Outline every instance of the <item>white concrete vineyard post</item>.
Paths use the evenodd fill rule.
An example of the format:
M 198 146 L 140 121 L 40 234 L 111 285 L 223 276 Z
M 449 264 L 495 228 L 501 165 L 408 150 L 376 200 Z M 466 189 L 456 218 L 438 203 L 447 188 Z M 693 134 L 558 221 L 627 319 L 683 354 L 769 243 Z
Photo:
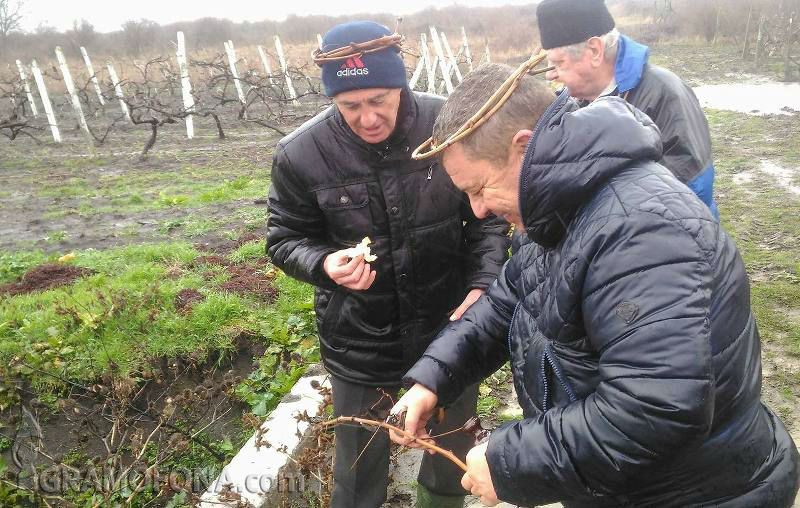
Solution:
M 425 33 L 421 33 L 421 50 L 422 58 L 424 61 L 426 71 L 428 86 L 428 93 L 435 93 L 435 76 L 436 62 L 431 63 L 431 60 L 427 42 L 427 37 Z
M 230 69 L 234 80 L 234 84 L 239 98 L 240 103 L 244 106 L 246 105 L 246 100 L 240 81 L 236 65 L 236 59 L 235 50 L 232 41 L 230 40 L 224 43 L 224 45 L 227 55 Z M 247 113 L 245 109 L 244 117 L 247 118 Z
M 93 66 L 88 53 L 85 48 L 81 46 L 80 49 L 82 55 L 89 74 L 91 80 L 95 89 L 98 99 L 101 105 L 105 105 L 105 101 L 103 97 L 99 81 L 94 71 Z
M 16 94 L 14 89 L 12 89 L 11 94 L 9 98 L 12 105 L 13 110 L 17 109 L 16 108 Z M 10 71 L 10 64 L 7 64 L 7 67 Z
M 461 29 L 462 39 L 462 43 L 464 51 L 465 57 L 466 57 L 469 71 L 472 72 L 473 70 L 473 64 L 472 57 L 469 46 L 467 35 L 464 27 L 462 25 Z
M 452 93 L 453 87 L 450 77 L 450 72 L 438 32 L 436 31 L 435 27 L 431 26 L 430 30 L 432 41 L 439 63 L 443 76 L 447 93 L 448 95 Z
M 319 49 L 321 50 L 323 45 L 323 41 L 321 36 L 319 33 L 315 36 L 317 37 L 318 45 Z
M 420 76 L 421 76 L 424 65 L 424 62 L 421 56 L 418 60 L 416 67 L 409 82 L 409 87 L 412 91 L 414 89 Z
M 121 110 L 127 119 L 131 121 L 130 113 L 127 105 L 124 101 L 124 97 L 122 89 L 120 83 L 119 79 L 111 61 L 107 61 L 107 67 L 112 84 L 114 86 L 115 94 L 119 101 Z
M 259 45 L 257 47 L 265 72 L 269 79 L 271 86 L 276 84 L 272 74 L 271 65 L 268 57 L 263 47 Z
M 434 88 L 433 92 L 434 94 L 436 89 L 435 84 L 435 78 L 436 70 L 439 66 L 439 60 L 438 56 L 433 58 L 432 64 L 433 74 L 433 80 Z M 439 89 L 442 90 L 444 89 L 444 80 L 442 79 L 439 83 Z
M 491 60 L 489 47 L 488 40 L 487 40 L 485 44 L 485 58 L 486 62 L 484 63 L 491 63 Z
M 32 94 L 28 80 L 22 63 L 20 60 L 16 60 L 16 64 L 19 72 L 20 77 L 23 83 L 26 94 L 29 102 L 31 106 L 31 110 L 34 117 L 38 117 L 38 110 Z
M 31 70 L 38 88 L 40 97 L 45 111 L 54 141 L 60 144 L 61 138 L 57 124 L 56 120 L 43 77 L 35 60 L 32 60 Z
M 194 111 L 194 100 L 191 92 L 191 88 L 186 57 L 186 51 L 184 35 L 180 30 L 177 34 L 178 44 L 176 56 L 178 64 L 181 80 L 184 109 L 187 113 Z M 193 121 L 193 115 L 187 115 L 185 119 L 187 134 L 187 138 L 191 140 L 194 136 Z
M 78 119 L 80 126 L 90 143 L 92 139 L 83 112 L 79 97 L 75 88 L 66 60 L 60 47 L 58 45 L 55 49 L 55 53 L 63 76 L 64 81 L 72 103 L 73 109 Z
M 278 35 L 274 36 L 275 45 L 279 60 L 286 82 L 289 95 L 292 100 L 294 105 L 298 105 L 297 96 L 290 77 L 288 72 L 287 65 L 282 46 Z
M 450 62 L 450 70 L 455 73 L 456 77 L 460 83 L 463 79 L 462 75 L 459 68 L 458 69 L 457 61 L 453 53 L 450 45 L 448 41 L 444 32 L 441 32 L 441 37 L 444 48 L 445 49 Z

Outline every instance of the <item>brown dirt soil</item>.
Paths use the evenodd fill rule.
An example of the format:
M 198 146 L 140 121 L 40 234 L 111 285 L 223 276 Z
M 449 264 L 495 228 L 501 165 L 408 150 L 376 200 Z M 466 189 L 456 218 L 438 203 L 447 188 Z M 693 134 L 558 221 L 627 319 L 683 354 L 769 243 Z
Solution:
M 201 293 L 195 289 L 186 288 L 179 291 L 175 298 L 174 304 L 178 312 L 185 313 L 183 314 L 190 312 L 192 307 L 197 303 L 204 301 L 206 297 Z
M 220 288 L 225 291 L 242 294 L 253 294 L 265 302 L 270 303 L 276 300 L 278 295 L 278 290 L 270 283 L 275 276 L 264 272 L 255 266 L 247 264 L 228 266 L 227 273 L 231 276 L 229 280 L 222 284 Z
M 93 274 L 94 270 L 72 265 L 56 264 L 44 264 L 30 268 L 18 281 L 10 283 L 0 286 L 0 294 L 7 294 L 11 296 L 49 289 L 70 284 L 75 280 L 81 277 Z
M 265 236 L 250 232 L 242 234 L 237 240 L 228 240 L 213 236 L 203 239 L 206 241 L 194 243 L 194 247 L 201 252 L 207 252 L 220 255 L 226 255 L 237 249 L 246 243 L 257 240 L 261 240 Z M 211 258 L 216 256 L 205 256 Z
M 194 268 L 204 265 L 209 265 L 230 266 L 231 262 L 228 260 L 219 256 L 213 255 L 209 255 L 205 256 L 201 256 L 193 260 L 189 265 Z
M 241 236 L 237 239 L 235 243 L 235 247 L 237 248 L 249 242 L 259 240 L 263 237 L 256 234 L 251 232 L 252 233 L 247 233 Z

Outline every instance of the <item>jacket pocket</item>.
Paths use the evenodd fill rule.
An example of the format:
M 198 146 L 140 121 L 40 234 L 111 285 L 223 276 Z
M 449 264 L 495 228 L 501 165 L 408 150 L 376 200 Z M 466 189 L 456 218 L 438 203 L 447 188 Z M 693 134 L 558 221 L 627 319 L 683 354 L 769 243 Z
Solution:
M 356 209 L 366 207 L 369 202 L 369 196 L 366 182 L 335 187 L 316 190 L 317 200 L 320 208 L 325 211 L 348 210 Z
M 370 210 L 368 206 L 370 200 L 367 183 L 358 183 L 321 189 L 315 191 L 317 202 L 325 217 L 327 233 L 332 240 L 341 244 L 357 244 L 364 236 L 372 235 L 372 219 Z
M 320 329 L 320 335 L 326 338 L 330 337 L 332 332 L 335 330 L 343 301 L 346 296 L 346 292 L 339 286 L 332 294 L 325 309 L 321 322 Z

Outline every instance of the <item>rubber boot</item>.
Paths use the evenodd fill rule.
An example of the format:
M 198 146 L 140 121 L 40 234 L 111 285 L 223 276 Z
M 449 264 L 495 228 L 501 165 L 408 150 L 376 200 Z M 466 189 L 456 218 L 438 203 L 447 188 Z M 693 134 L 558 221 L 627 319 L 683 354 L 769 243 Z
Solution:
M 464 508 L 465 496 L 449 496 L 439 495 L 432 492 L 424 486 L 418 483 L 417 488 L 416 508 Z

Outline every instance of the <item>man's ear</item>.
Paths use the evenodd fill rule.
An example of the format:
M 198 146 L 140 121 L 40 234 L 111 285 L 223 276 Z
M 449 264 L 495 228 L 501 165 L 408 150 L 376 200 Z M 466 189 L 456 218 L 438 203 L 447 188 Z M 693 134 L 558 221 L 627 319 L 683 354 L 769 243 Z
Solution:
M 510 155 L 512 159 L 515 158 L 521 158 L 523 157 L 528 144 L 533 134 L 532 130 L 524 129 L 518 131 L 513 137 L 511 143 Z
M 586 45 L 592 67 L 598 67 L 604 63 L 605 57 L 605 49 L 603 41 L 600 37 L 592 37 L 587 41 Z

